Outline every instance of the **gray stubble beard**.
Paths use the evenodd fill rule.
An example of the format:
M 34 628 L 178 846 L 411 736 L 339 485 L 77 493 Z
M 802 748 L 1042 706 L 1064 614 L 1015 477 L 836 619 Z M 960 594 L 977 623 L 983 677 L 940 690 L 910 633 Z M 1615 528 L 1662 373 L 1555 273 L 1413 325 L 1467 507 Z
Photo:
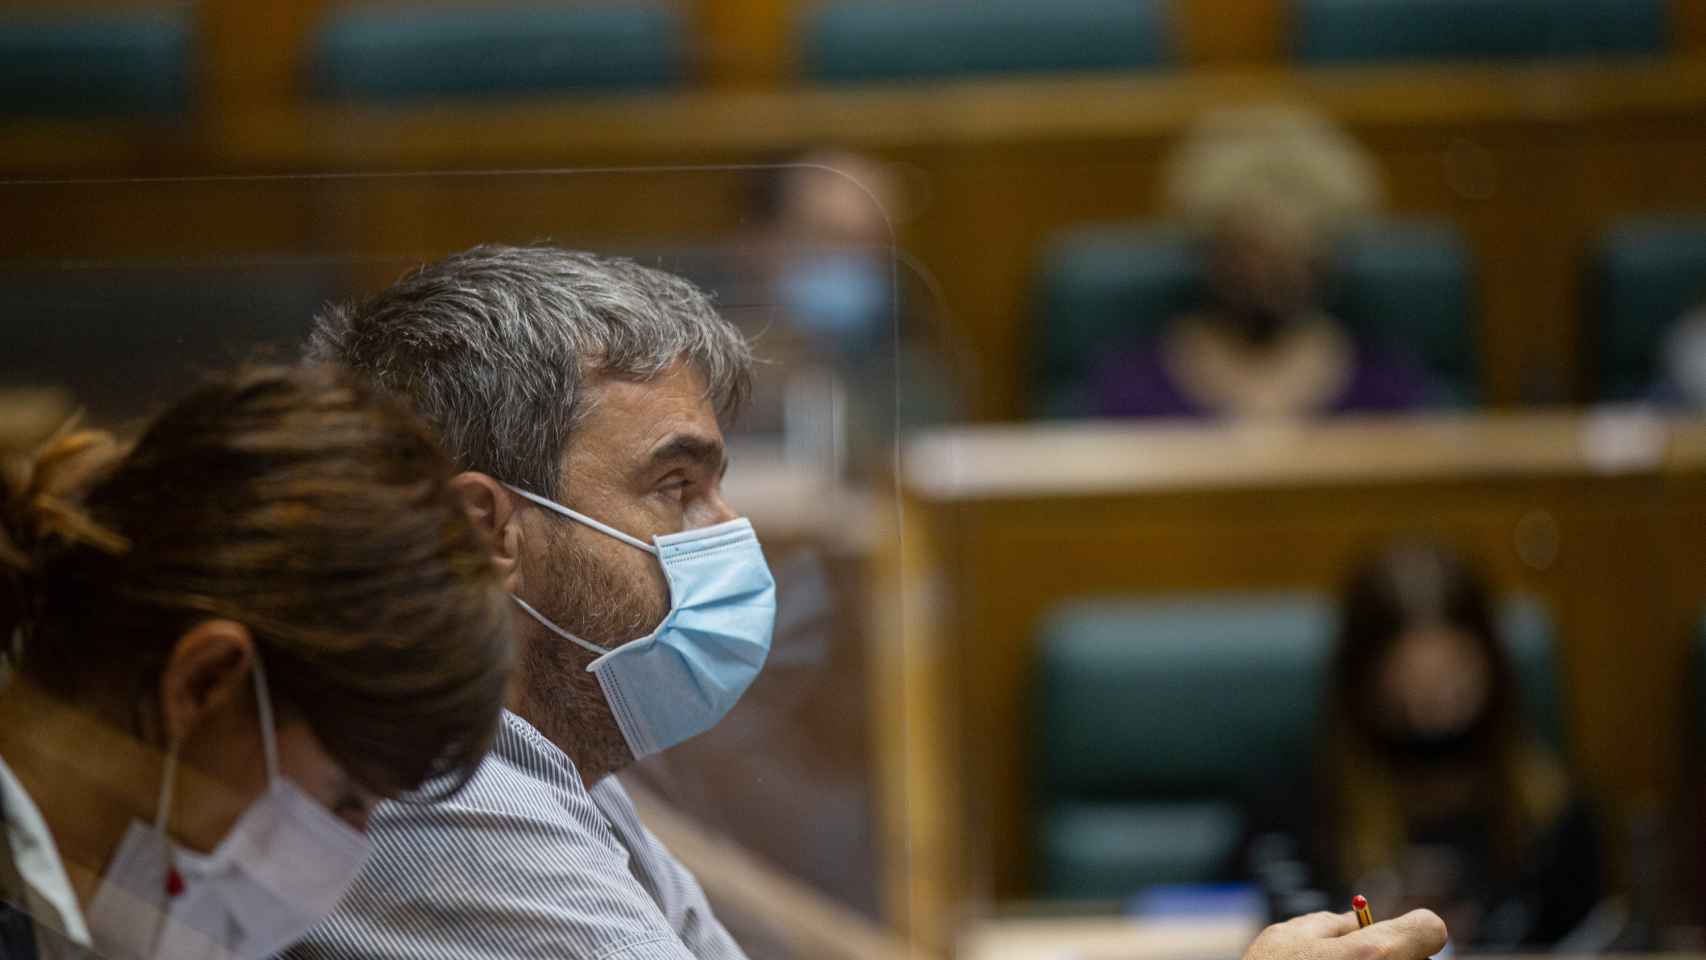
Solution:
M 597 677 L 586 669 L 597 655 L 555 635 L 526 617 L 519 620 L 533 627 L 522 640 L 523 716 L 571 757 L 587 786 L 631 764 L 635 759 L 622 734 Z M 532 603 L 547 618 L 577 636 L 608 649 L 650 633 L 668 612 L 599 561 L 571 529 L 558 528 L 546 535 L 545 588 Z

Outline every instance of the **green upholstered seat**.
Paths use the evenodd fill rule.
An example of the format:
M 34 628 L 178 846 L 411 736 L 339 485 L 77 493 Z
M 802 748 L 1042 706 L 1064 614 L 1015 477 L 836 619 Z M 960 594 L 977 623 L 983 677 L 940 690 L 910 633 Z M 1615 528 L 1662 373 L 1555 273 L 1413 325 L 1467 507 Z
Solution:
M 1326 600 L 1310 595 L 1207 595 L 1186 598 L 1083 601 L 1065 604 L 1039 627 L 1035 695 L 1036 893 L 1051 897 L 1096 898 L 1124 896 L 1149 883 L 1207 881 L 1224 866 L 1244 833 L 1239 804 L 1252 792 L 1309 767 L 1336 620 Z M 1514 661 L 1530 721 L 1553 743 L 1562 743 L 1562 714 L 1550 620 L 1538 602 L 1512 597 L 1501 609 L 1501 630 Z
M 401 102 L 444 97 L 504 97 L 574 91 L 662 88 L 680 83 L 685 75 L 685 41 L 681 15 L 672 4 L 615 1 L 598 4 L 489 4 L 415 8 L 386 5 L 349 7 L 336 13 L 320 28 L 313 47 L 313 88 L 324 97 Z
M 1665 0 L 1296 0 L 1294 7 L 1294 50 L 1299 61 L 1314 64 L 1388 62 L 1392 61 L 1513 60 L 1661 54 L 1669 45 L 1669 26 Z
M 1660 351 L 1668 328 L 1689 309 L 1706 301 L 1706 218 L 1634 220 L 1615 227 L 1598 247 L 1594 269 L 1596 310 L 1586 342 L 1593 344 L 1594 394 L 1603 401 L 1630 401 L 1646 397 L 1661 377 Z
M 816 82 L 838 84 L 989 74 L 1135 69 L 1155 66 L 1170 59 L 1172 47 L 1167 27 L 1167 5 L 1159 0 L 835 0 L 808 10 L 804 17 L 800 42 L 803 73 Z
M 1099 357 L 1158 336 L 1168 321 L 1202 300 L 1204 279 L 1199 257 L 1186 235 L 1160 227 L 1113 226 L 1078 229 L 1057 237 L 1043 252 L 1037 301 L 1033 410 L 1045 416 L 1077 416 L 1091 409 L 1084 389 Z M 1338 254 L 1330 309 L 1367 343 L 1417 360 L 1436 385 L 1438 406 L 1468 405 L 1478 396 L 1474 280 L 1468 248 L 1455 228 L 1439 223 L 1392 221 L 1362 229 L 1345 240 Z
M 184 10 L 173 9 L 129 11 L 7 11 L 0 16 L 0 113 L 18 116 L 77 116 L 170 115 L 183 113 L 188 107 L 191 37 L 190 15 Z
M 1155 884 L 1210 883 L 1220 879 L 1216 874 L 1236 854 L 1244 832 L 1243 813 L 1237 803 L 1207 802 L 1105 803 L 1065 800 L 1051 806 L 1041 821 L 1036 871 L 1039 893 L 1053 899 L 1094 900 L 1122 896 Z

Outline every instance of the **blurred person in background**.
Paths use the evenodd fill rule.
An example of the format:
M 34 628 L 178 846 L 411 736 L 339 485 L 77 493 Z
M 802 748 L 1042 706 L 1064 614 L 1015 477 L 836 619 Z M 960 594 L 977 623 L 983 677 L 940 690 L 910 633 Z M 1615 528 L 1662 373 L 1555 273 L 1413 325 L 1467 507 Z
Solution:
M 1269 795 L 1252 813 L 1253 840 L 1243 857 L 1245 872 L 1269 876 L 1275 858 L 1301 860 L 1312 885 L 1341 900 L 1359 892 L 1378 904 L 1429 905 L 1443 914 L 1459 947 L 1512 950 L 1550 947 L 1580 925 L 1601 898 L 1603 869 L 1597 820 L 1556 756 L 1525 723 L 1512 661 L 1499 638 L 1488 586 L 1457 552 L 1418 540 L 1387 546 L 1356 568 L 1345 588 L 1314 782 Z
M 762 416 L 766 407 L 791 405 L 795 414 L 814 397 L 834 397 L 835 405 L 822 404 L 823 416 L 841 418 L 828 429 L 841 434 L 835 446 L 854 475 L 885 471 L 891 467 L 894 433 L 951 420 L 961 401 L 933 300 L 908 265 L 897 262 L 894 229 L 910 215 L 914 203 L 899 170 L 867 156 L 825 148 L 757 173 L 752 198 L 754 260 L 780 324 L 755 332 L 755 345 L 766 361 L 782 365 L 789 375 L 756 386 L 755 412 Z
M 1169 160 L 1163 206 L 1192 232 L 1200 246 L 1208 285 L 1200 307 L 1170 321 L 1155 342 L 1119 345 L 1091 375 L 1095 412 L 1105 416 L 1255 418 L 1297 418 L 1345 413 L 1405 410 L 1423 405 L 1431 392 L 1418 366 L 1362 346 L 1325 307 L 1335 248 L 1346 229 L 1377 210 L 1382 190 L 1373 164 L 1357 144 L 1322 118 L 1298 109 L 1273 107 L 1222 111 L 1204 119 Z
M 889 167 L 859 154 L 827 150 L 803 154 L 793 161 L 762 171 L 755 185 L 752 214 L 763 231 L 763 252 L 775 302 L 784 308 L 790 327 L 819 350 L 840 356 L 852 356 L 882 348 L 892 331 L 894 303 L 891 296 L 893 243 L 891 212 L 901 202 L 899 184 Z
M 450 487 L 451 469 L 424 426 L 405 409 L 344 374 L 258 368 L 209 381 L 158 417 L 128 452 L 102 432 L 60 430 L 34 453 L 7 455 L 0 496 L 0 626 L 11 639 L 0 701 L 0 801 L 7 830 L 0 861 L 0 954 L 9 960 L 95 955 L 117 958 L 260 960 L 287 946 L 332 909 L 364 862 L 368 813 L 383 796 L 426 802 L 454 791 L 474 773 L 494 735 L 510 672 L 509 609 L 483 544 Z
M 774 583 L 750 526 L 723 497 L 723 423 L 741 411 L 753 365 L 747 342 L 691 283 L 626 260 L 552 248 L 486 245 L 428 264 L 363 302 L 331 309 L 315 322 L 308 359 L 347 363 L 416 403 L 464 471 L 456 480 L 524 616 L 514 619 L 523 667 L 491 757 L 462 794 L 432 810 L 383 803 L 375 815 L 375 855 L 333 917 L 290 953 L 299 960 L 517 960 L 548 955 L 611 958 L 741 958 L 744 954 L 712 911 L 695 877 L 645 828 L 615 773 L 715 727 L 745 692 L 768 658 L 774 608 Z M 1360 931 L 1350 915 L 1317 914 L 1270 928 L 1251 946 L 1245 960 L 1421 960 L 1444 945 L 1439 917 L 1420 911 Z

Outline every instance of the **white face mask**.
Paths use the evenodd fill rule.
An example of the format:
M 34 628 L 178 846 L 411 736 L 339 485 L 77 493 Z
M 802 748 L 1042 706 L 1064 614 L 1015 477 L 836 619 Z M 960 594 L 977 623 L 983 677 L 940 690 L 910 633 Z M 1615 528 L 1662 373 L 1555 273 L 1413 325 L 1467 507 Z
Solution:
M 359 872 L 367 854 L 369 841 L 280 774 L 272 713 L 261 666 L 257 658 L 254 675 L 269 787 L 251 804 L 212 853 L 201 854 L 178 847 L 166 833 L 177 764 L 177 745 L 169 752 L 154 824 L 131 823 L 90 905 L 86 919 L 95 945 L 103 956 L 140 960 L 265 960 L 292 944 L 332 912 Z

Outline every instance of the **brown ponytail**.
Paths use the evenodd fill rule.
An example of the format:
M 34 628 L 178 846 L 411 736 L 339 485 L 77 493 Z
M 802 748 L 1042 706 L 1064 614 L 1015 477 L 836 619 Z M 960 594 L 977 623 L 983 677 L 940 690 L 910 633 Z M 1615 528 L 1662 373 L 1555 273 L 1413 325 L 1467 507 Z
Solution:
M 38 568 L 40 552 L 80 545 L 115 555 L 128 547 L 123 537 L 101 526 L 85 513 L 80 502 L 90 486 L 114 468 L 123 452 L 117 441 L 102 431 L 78 430 L 71 420 L 32 451 L 0 450 L 0 584 L 0 635 L 9 640 L 29 630 L 34 612 L 30 579 Z
M 133 712 L 149 695 L 172 644 L 196 622 L 214 617 L 241 622 L 252 632 L 278 707 L 303 719 L 344 768 L 373 791 L 392 796 L 451 791 L 472 775 L 495 733 L 511 665 L 508 605 L 484 544 L 450 485 L 453 469 L 421 422 L 403 407 L 339 369 L 252 368 L 207 382 L 159 416 L 123 456 L 109 437 L 90 431 L 62 430 L 34 455 L 6 463 L 0 562 L 12 594 L 0 627 L 19 627 L 16 669 L 61 698 Z

